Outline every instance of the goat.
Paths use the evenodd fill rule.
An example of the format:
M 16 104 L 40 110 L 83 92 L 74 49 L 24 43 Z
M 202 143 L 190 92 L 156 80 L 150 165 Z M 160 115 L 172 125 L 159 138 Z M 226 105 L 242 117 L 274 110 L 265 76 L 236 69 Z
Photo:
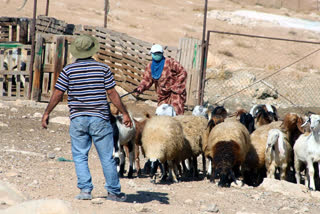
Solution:
M 123 119 L 122 115 L 119 115 L 119 112 L 117 108 L 116 108 L 112 105 L 110 105 L 110 110 L 111 112 L 110 117 L 110 121 L 113 128 L 114 148 L 114 158 L 118 166 L 117 169 L 120 177 L 123 177 L 125 165 L 125 160 L 124 145 L 126 150 L 129 150 L 125 153 L 129 154 L 129 162 L 128 178 L 132 178 L 133 176 L 134 164 L 135 140 L 135 134 L 136 130 L 135 126 L 135 122 L 132 117 L 130 113 L 129 114 L 131 118 L 133 124 L 131 128 L 128 127 L 123 124 Z
M 294 147 L 294 162 L 295 174 L 297 183 L 301 183 L 300 176 L 300 166 L 301 162 L 306 163 L 307 167 L 307 173 L 308 181 L 304 184 L 312 190 L 315 190 L 314 169 L 313 163 L 318 161 L 318 169 L 320 166 L 320 137 L 319 133 L 320 129 L 320 115 L 313 114 L 309 118 L 309 120 L 305 122 L 302 126 L 303 128 L 309 121 L 310 125 L 311 133 L 307 135 L 301 135 L 296 141 Z
M 303 132 L 302 128 L 300 127 L 303 121 L 302 117 L 295 113 L 289 113 L 285 115 L 283 122 L 279 121 L 275 121 L 269 124 L 264 125 L 257 128 L 251 135 L 251 140 L 252 146 L 249 151 L 245 163 L 245 181 L 248 185 L 257 186 L 262 182 L 262 178 L 266 176 L 265 162 L 265 158 L 266 144 L 269 130 L 274 129 L 279 129 L 285 134 L 289 141 L 290 145 L 293 145 L 293 140 Z
M 137 121 L 135 118 L 134 121 L 136 130 L 135 135 L 135 165 L 137 172 L 138 176 L 140 176 L 141 175 L 140 160 L 139 156 L 140 152 L 139 153 L 139 148 L 141 148 L 142 152 L 142 153 L 145 157 L 144 149 L 143 151 L 141 139 L 142 137 L 142 133 L 146 123 L 148 119 L 152 118 L 151 117 L 147 112 L 145 115 L 146 119 L 145 119 L 141 121 Z
M 255 119 L 255 123 L 257 127 L 267 124 L 271 123 L 273 121 L 278 121 L 279 118 L 277 112 L 276 108 L 272 105 L 268 105 L 258 104 L 260 105 L 255 105 L 251 108 L 250 113 Z
M 176 113 L 173 106 L 169 104 L 162 104 L 156 108 L 156 115 L 161 116 L 176 116 Z
M 286 136 L 281 130 L 277 129 L 271 129 L 268 133 L 268 135 L 265 156 L 265 164 L 267 171 L 267 177 L 271 178 L 275 178 L 275 175 L 276 167 L 280 167 L 280 180 L 282 180 L 286 179 L 287 171 L 290 167 L 290 164 L 292 161 L 293 152 L 292 154 L 292 148 L 287 137 Z

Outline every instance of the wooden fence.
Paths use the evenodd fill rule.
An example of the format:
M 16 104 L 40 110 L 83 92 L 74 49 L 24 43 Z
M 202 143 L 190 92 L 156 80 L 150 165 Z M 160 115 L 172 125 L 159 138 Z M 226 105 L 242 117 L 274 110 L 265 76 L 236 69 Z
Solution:
M 24 99 L 28 98 L 29 88 L 29 70 L 31 55 L 31 45 L 12 44 L 2 45 L 0 43 L 0 99 L 14 100 L 23 98 Z
M 73 61 L 69 49 L 69 44 L 74 40 L 74 35 L 89 34 L 96 37 L 100 43 L 100 49 L 96 57 L 98 61 L 108 64 L 114 73 L 115 79 L 118 85 L 129 92 L 138 86 L 142 79 L 145 67 L 151 59 L 149 52 L 152 44 L 129 36 L 126 34 L 113 31 L 105 28 L 93 26 L 77 26 L 49 17 L 39 16 L 36 23 L 36 29 L 37 31 L 34 70 L 32 88 L 32 99 L 37 100 L 47 100 L 50 96 L 53 90 L 55 82 L 63 66 Z M 166 57 L 172 57 L 178 60 L 188 70 L 187 91 L 188 93 L 187 104 L 192 106 L 197 104 L 198 87 L 200 67 L 199 62 L 201 61 L 200 50 L 200 41 L 193 39 L 181 39 L 179 48 L 164 46 Z M 157 97 L 154 86 L 138 97 L 155 101 Z M 0 17 L 0 26 L 4 23 Z
M 14 42 L 12 41 L 23 43 L 21 44 L 26 44 L 30 42 L 30 30 L 31 23 L 30 19 L 26 18 L 19 18 L 1 17 L 0 20 L 0 42 Z

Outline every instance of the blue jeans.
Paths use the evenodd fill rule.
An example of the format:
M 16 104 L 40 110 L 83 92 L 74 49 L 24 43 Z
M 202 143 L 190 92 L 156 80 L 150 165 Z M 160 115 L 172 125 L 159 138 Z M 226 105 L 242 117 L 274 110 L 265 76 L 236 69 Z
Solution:
M 72 151 L 73 160 L 74 160 L 78 183 L 77 186 L 82 192 L 91 192 L 93 188 L 92 179 L 88 165 L 88 154 L 91 147 L 93 141 L 100 159 L 105 179 L 105 187 L 108 192 L 112 194 L 118 194 L 121 192 L 121 188 L 116 166 L 116 162 L 113 158 L 113 149 L 114 145 L 113 140 L 113 130 L 110 122 L 98 117 L 86 116 L 79 116 L 72 119 L 70 125 L 70 132 Z

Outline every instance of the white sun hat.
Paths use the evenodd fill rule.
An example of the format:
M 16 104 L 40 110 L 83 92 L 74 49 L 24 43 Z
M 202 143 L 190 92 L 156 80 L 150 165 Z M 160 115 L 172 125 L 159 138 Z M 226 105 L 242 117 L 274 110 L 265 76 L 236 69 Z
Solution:
M 163 53 L 163 49 L 161 45 L 157 44 L 156 44 L 152 46 L 150 52 L 150 54 L 154 53 L 159 52 Z

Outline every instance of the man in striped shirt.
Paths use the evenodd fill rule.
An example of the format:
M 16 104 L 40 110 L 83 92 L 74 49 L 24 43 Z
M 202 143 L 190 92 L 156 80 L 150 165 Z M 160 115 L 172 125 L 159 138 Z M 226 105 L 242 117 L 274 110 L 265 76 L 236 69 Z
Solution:
M 62 100 L 64 92 L 67 91 L 68 97 L 68 104 L 70 111 L 70 127 L 69 131 L 71 139 L 73 160 L 74 160 L 80 194 L 76 196 L 76 199 L 83 200 L 88 200 L 92 199 L 91 192 L 93 189 L 92 180 L 88 165 L 88 154 L 93 141 L 99 156 L 106 182 L 105 187 L 108 192 L 107 199 L 117 201 L 124 201 L 126 198 L 125 194 L 121 192 L 121 188 L 115 162 L 113 158 L 113 130 L 109 120 L 109 116 L 110 112 L 106 94 L 106 91 L 110 100 L 119 110 L 123 115 L 123 121 L 126 126 L 131 127 L 132 122 L 128 113 L 115 89 L 115 81 L 108 65 L 95 61 L 92 57 L 99 49 L 99 43 L 97 39 L 91 36 L 83 35 L 76 38 L 70 46 L 71 53 L 77 60 L 63 68 L 55 85 L 55 89 L 48 105 L 42 117 L 42 126 L 46 129 L 49 121 L 49 115 L 58 103 Z

